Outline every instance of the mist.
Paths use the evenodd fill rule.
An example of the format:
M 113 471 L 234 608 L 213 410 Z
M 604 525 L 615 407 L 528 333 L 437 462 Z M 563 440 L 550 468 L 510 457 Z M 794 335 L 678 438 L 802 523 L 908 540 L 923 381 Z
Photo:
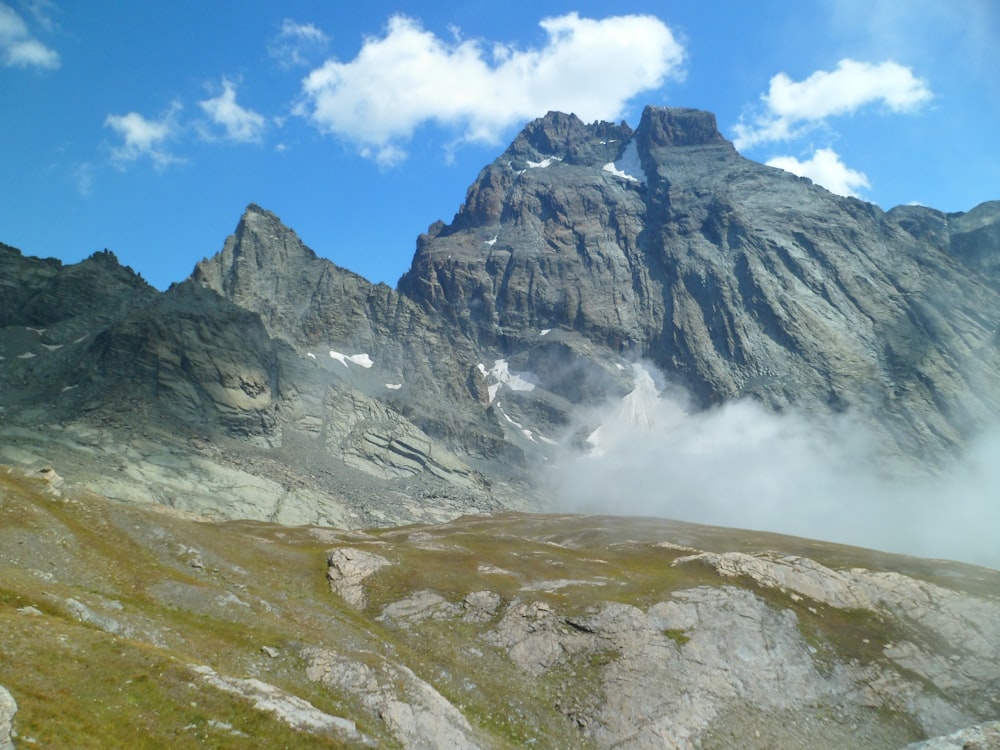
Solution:
M 551 465 L 557 505 L 563 511 L 656 516 L 697 523 L 775 532 L 919 556 L 955 560 L 1000 569 L 1000 461 L 1000 429 L 980 436 L 963 455 L 942 473 L 921 475 L 914 469 L 904 475 L 877 455 L 875 438 L 852 414 L 816 416 L 794 411 L 776 415 L 751 400 L 734 401 L 706 411 L 692 412 L 685 392 L 667 385 L 649 365 L 634 365 L 636 389 L 626 397 L 580 414 L 580 425 L 587 425 L 586 451 L 568 451 Z

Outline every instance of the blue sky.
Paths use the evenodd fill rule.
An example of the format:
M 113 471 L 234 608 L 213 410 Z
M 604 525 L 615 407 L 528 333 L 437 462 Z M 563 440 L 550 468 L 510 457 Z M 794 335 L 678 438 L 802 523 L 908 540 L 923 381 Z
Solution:
M 550 109 L 572 110 L 585 119 L 626 120 L 635 127 L 644 104 L 703 108 L 716 113 L 720 128 L 748 158 L 807 174 L 836 192 L 856 194 L 885 208 L 912 201 L 953 212 L 1000 197 L 1000 78 L 995 72 L 1000 36 L 1000 5 L 992 0 L 875 0 L 588 2 L 466 2 L 449 7 L 427 2 L 284 2 L 201 0 L 143 1 L 0 0 L 0 160 L 0 240 L 30 254 L 73 262 L 106 247 L 160 289 L 185 278 L 197 261 L 218 251 L 250 201 L 274 211 L 319 254 L 374 281 L 394 283 L 409 266 L 417 235 L 438 219 L 450 221 L 480 169 L 496 157 L 526 122 Z

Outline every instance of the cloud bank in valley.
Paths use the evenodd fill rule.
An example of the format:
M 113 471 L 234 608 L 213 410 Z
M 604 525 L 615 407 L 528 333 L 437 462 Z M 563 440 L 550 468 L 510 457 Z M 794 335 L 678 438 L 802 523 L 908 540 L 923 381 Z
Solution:
M 1000 431 L 984 435 L 943 476 L 901 477 L 875 458 L 874 438 L 850 415 L 816 417 L 794 412 L 776 415 L 751 400 L 733 401 L 703 412 L 689 414 L 684 393 L 672 388 L 659 394 L 647 369 L 637 368 L 637 389 L 629 396 L 583 418 L 588 425 L 600 424 L 587 453 L 563 456 L 552 469 L 559 509 L 572 511 L 657 516 L 699 523 L 777 532 L 915 555 L 959 560 L 1000 569 L 1000 548 L 996 543 L 996 529 L 1000 527 L 1000 469 L 993 458 L 1000 447 Z

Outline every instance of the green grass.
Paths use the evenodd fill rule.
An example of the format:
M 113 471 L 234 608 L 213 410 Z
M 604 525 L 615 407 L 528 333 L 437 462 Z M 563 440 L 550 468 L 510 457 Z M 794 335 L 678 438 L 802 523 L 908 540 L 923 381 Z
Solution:
M 643 608 L 669 599 L 672 592 L 693 587 L 732 585 L 750 589 L 777 610 L 792 610 L 819 666 L 829 668 L 846 660 L 889 665 L 883 651 L 885 643 L 921 639 L 888 616 L 860 610 L 840 610 L 740 579 L 723 578 L 707 565 L 670 565 L 685 552 L 655 545 L 665 541 L 712 551 L 758 552 L 770 549 L 807 556 L 833 568 L 866 566 L 903 572 L 964 590 L 1000 593 L 1000 574 L 773 535 L 647 519 L 509 514 L 489 518 L 467 517 L 444 525 L 375 530 L 368 536 L 343 534 L 340 542 L 319 538 L 312 530 L 251 522 L 209 523 L 166 510 L 117 504 L 84 493 L 59 500 L 44 493 L 44 483 L 0 471 L 0 682 L 14 694 L 20 708 L 14 722 L 25 746 L 90 748 L 199 747 L 338 747 L 336 739 L 297 732 L 239 698 L 212 688 L 191 672 L 190 664 L 207 664 L 223 675 L 258 678 L 304 698 L 323 711 L 352 719 L 383 748 L 396 746 L 384 725 L 352 694 L 307 681 L 300 646 L 319 646 L 374 663 L 384 657 L 406 665 L 462 711 L 488 747 L 589 747 L 573 716 L 598 711 L 606 669 L 620 656 L 616 650 L 596 648 L 566 656 L 541 677 L 526 676 L 505 653 L 485 640 L 510 603 L 544 601 L 563 619 L 583 619 L 611 601 Z M 403 626 L 376 621 L 386 606 L 423 590 L 435 591 L 457 607 L 468 593 L 490 589 L 503 599 L 498 615 L 488 623 L 464 622 L 460 615 Z M 366 581 L 367 605 L 360 613 L 347 607 L 325 582 L 327 549 L 348 544 L 380 554 L 394 562 Z M 70 596 L 134 628 L 134 639 L 112 635 L 76 621 L 64 603 Z M 682 649 L 691 635 L 680 628 L 661 633 Z M 216 598 L 231 593 L 250 606 L 218 605 Z M 205 567 L 192 568 L 186 547 L 198 549 Z M 19 614 L 17 609 L 30 604 L 43 612 L 42 617 Z M 276 660 L 260 653 L 264 644 L 281 650 Z M 575 582 L 553 588 L 525 588 L 556 581 Z M 483 564 L 505 572 L 482 572 Z

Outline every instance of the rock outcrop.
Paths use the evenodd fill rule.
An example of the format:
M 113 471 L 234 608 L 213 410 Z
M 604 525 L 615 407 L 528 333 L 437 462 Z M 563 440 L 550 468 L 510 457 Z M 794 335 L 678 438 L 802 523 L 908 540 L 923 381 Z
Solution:
M 13 725 L 13 720 L 17 710 L 17 704 L 10 692 L 4 687 L 0 685 L 0 750 L 14 750 L 13 738 L 14 734 Z

